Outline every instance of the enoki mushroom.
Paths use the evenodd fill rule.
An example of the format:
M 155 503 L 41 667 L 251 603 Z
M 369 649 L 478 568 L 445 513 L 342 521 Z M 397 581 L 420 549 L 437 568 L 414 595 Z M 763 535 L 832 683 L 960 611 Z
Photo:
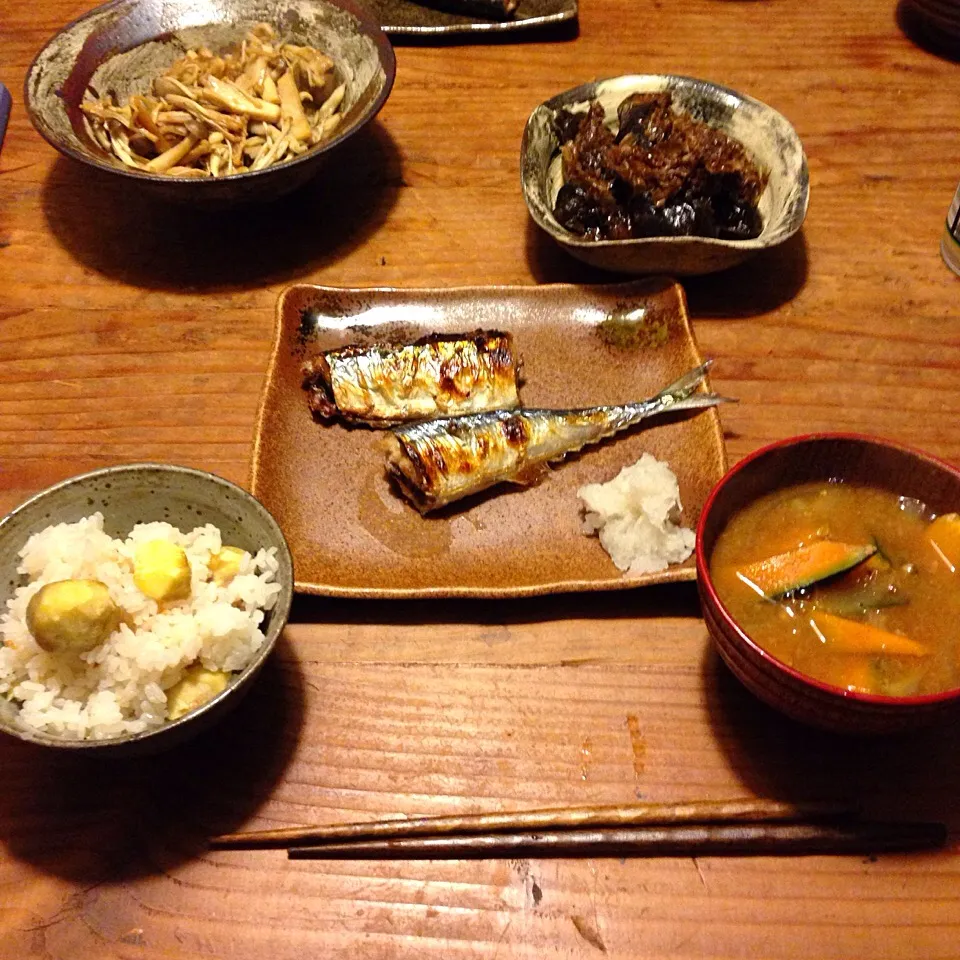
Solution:
M 333 60 L 315 48 L 276 41 L 273 27 L 263 23 L 255 25 L 239 45 L 219 55 L 204 47 L 190 50 L 154 81 L 150 95 L 131 95 L 122 106 L 110 95 L 97 98 L 91 92 L 81 106 L 96 143 L 127 166 L 146 172 L 193 178 L 216 177 L 257 170 L 295 158 L 330 137 L 341 121 L 345 85 L 336 83 Z

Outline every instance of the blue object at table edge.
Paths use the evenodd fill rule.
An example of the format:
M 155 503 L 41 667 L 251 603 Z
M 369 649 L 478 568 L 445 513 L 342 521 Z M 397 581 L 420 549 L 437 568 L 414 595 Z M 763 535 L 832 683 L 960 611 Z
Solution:
M 2 146 L 12 103 L 10 93 L 1 82 L 0 85 L 0 150 L 2 150 Z

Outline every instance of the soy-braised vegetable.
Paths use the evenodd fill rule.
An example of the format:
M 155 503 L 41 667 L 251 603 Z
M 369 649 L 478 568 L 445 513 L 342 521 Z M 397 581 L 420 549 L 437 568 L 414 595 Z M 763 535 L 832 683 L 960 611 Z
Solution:
M 758 204 L 769 175 L 758 167 L 741 143 L 676 107 L 670 92 L 631 94 L 617 106 L 616 130 L 609 128 L 603 105 L 593 100 L 585 111 L 580 106 L 558 110 L 553 122 L 561 150 L 563 182 L 556 197 L 554 213 L 558 222 L 570 232 L 595 240 L 617 240 L 656 236 L 699 236 L 741 240 L 758 237 L 763 226 Z

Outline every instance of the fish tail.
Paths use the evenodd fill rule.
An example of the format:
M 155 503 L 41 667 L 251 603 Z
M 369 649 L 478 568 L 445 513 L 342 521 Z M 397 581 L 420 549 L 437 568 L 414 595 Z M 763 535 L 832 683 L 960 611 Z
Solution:
M 712 363 L 708 360 L 684 374 L 653 397 L 637 403 L 605 408 L 609 417 L 608 429 L 610 433 L 618 432 L 651 417 L 670 412 L 709 408 L 724 403 L 736 401 L 713 393 L 695 392 L 703 381 Z
M 665 405 L 679 401 L 689 397 L 704 380 L 713 363 L 713 359 L 708 359 L 696 367 L 685 373 L 675 381 L 667 386 L 651 399 L 650 402 Z
M 670 410 L 686 410 L 707 408 L 726 403 L 733 403 L 738 402 L 734 399 L 713 393 L 698 393 L 693 395 L 662 406 L 657 412 L 666 412 Z
M 712 393 L 695 393 L 705 378 L 714 361 L 708 359 L 670 384 L 653 397 L 637 406 L 645 409 L 644 415 L 648 416 L 672 410 L 685 410 L 705 408 L 728 402 L 736 402 L 731 399 Z

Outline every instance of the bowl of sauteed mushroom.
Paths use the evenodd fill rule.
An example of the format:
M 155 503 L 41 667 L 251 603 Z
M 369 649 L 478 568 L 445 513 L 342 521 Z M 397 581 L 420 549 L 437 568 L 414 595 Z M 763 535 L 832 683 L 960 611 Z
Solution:
M 960 715 L 960 641 L 956 627 L 960 609 L 960 471 L 928 455 L 883 439 L 847 434 L 818 434 L 788 439 L 760 449 L 733 467 L 712 491 L 701 514 L 696 545 L 698 585 L 705 622 L 720 655 L 745 686 L 766 703 L 803 722 L 831 731 L 860 734 L 889 733 Z
M 600 268 L 629 273 L 703 274 L 731 267 L 755 253 L 784 242 L 800 229 L 806 214 L 809 188 L 806 158 L 799 137 L 784 116 L 759 101 L 708 81 L 673 75 L 629 75 L 584 84 L 553 97 L 536 108 L 527 121 L 521 148 L 521 184 L 532 220 L 575 257 Z
M 30 119 L 41 135 L 65 155 L 130 181 L 164 199 L 219 204 L 245 200 L 268 200 L 293 190 L 315 174 L 328 155 L 375 116 L 389 95 L 395 75 L 394 51 L 374 18 L 354 0 L 222 0 L 216 4 L 141 0 L 117 0 L 89 12 L 57 33 L 36 56 L 25 81 L 25 102 Z

